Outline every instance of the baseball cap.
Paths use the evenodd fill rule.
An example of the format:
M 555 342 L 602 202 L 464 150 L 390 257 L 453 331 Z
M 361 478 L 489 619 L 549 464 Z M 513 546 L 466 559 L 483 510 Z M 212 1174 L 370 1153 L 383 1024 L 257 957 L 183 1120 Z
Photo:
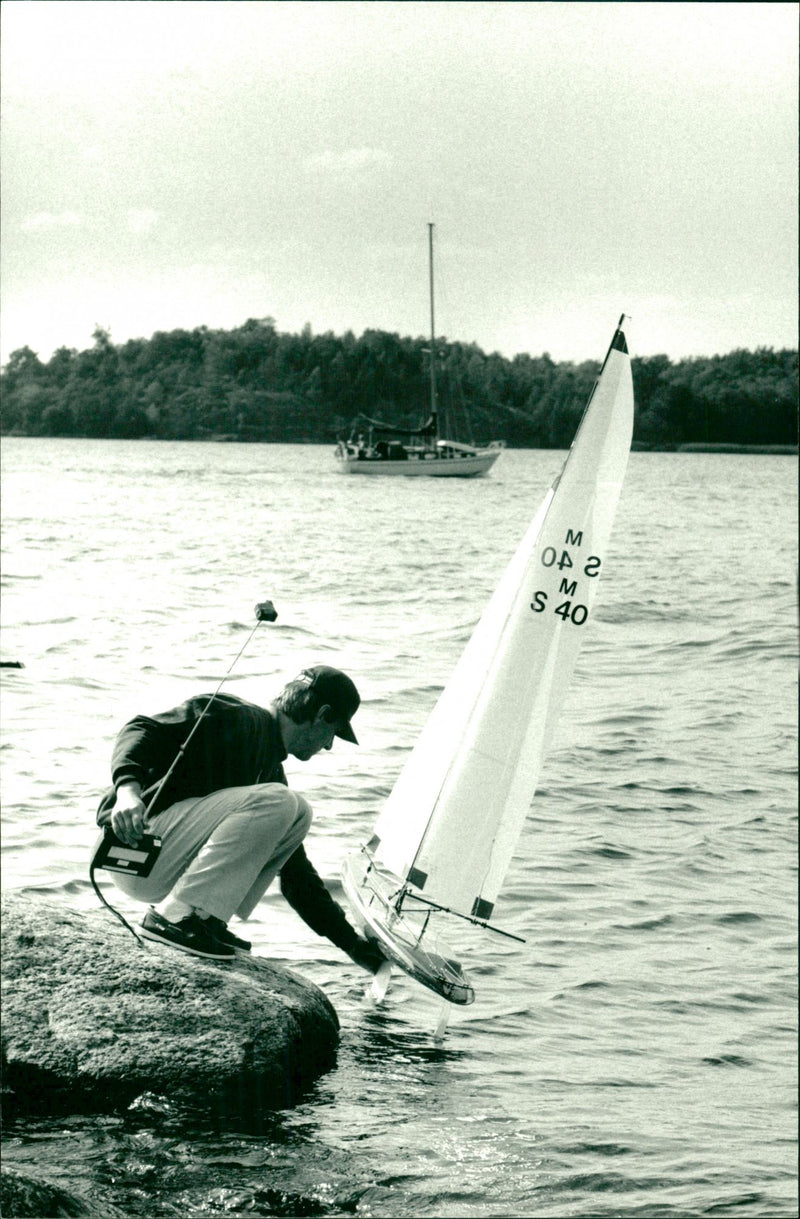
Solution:
M 333 713 L 335 726 L 335 736 L 358 745 L 358 742 L 350 722 L 360 704 L 360 696 L 354 683 L 344 672 L 329 666 L 319 665 L 304 669 L 300 675 L 300 680 L 306 681 L 318 697 L 320 705 L 329 705 Z

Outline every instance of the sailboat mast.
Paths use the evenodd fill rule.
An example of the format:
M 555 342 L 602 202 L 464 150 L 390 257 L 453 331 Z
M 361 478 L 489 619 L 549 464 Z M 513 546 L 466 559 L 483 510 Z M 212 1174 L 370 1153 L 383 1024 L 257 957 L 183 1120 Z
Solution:
M 436 439 L 438 440 L 438 418 L 436 384 L 435 356 L 435 329 L 433 251 L 433 234 L 434 224 L 429 222 L 428 226 L 429 232 L 429 281 L 430 303 L 430 330 L 431 334 L 430 349 L 430 407 L 435 426 Z

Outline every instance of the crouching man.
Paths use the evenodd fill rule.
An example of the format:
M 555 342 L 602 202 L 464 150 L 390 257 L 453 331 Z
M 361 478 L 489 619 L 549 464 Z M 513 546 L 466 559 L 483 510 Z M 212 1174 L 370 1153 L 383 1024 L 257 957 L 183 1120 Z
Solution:
M 166 713 L 132 718 L 120 731 L 112 754 L 112 787 L 100 802 L 96 821 L 102 827 L 110 825 L 117 837 L 133 848 L 146 831 L 163 840 L 160 853 L 148 877 L 112 873 L 116 884 L 126 895 L 151 905 L 142 922 L 142 935 L 190 954 L 225 961 L 252 946 L 227 928 L 233 915 L 246 920 L 277 875 L 286 900 L 316 933 L 327 937 L 359 965 L 374 973 L 384 959 L 378 947 L 355 932 L 309 860 L 302 845 L 313 816 L 308 802 L 288 787 L 282 763 L 289 753 L 303 762 L 332 745 L 335 737 L 358 744 L 350 722 L 361 701 L 355 685 L 345 673 L 327 666 L 313 666 L 289 683 L 267 709 L 228 694 L 194 697 Z M 160 792 L 158 787 L 181 751 L 182 755 Z

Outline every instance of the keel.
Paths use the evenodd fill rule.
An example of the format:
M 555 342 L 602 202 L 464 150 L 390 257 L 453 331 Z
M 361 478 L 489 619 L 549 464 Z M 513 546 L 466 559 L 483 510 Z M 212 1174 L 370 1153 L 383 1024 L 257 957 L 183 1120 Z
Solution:
M 379 968 L 375 974 L 371 983 L 366 993 L 366 997 L 376 1004 L 382 1002 L 385 997 L 389 986 L 392 969 L 392 963 L 387 959 Z
M 447 1000 L 442 1005 L 438 1022 L 434 1034 L 434 1041 L 439 1042 L 443 1041 L 450 1017 L 451 1005 Z

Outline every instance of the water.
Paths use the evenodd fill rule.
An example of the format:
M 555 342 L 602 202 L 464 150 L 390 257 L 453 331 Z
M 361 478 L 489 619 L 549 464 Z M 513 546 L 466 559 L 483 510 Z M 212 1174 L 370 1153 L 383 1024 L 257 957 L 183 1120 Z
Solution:
M 785 456 L 634 454 L 631 458 L 598 605 L 524 837 L 494 917 L 527 944 L 471 932 L 460 943 L 478 1000 L 454 1014 L 443 1046 L 432 1042 L 440 1001 L 397 973 L 382 1012 L 362 1003 L 366 975 L 302 924 L 277 894 L 268 896 L 247 931 L 261 954 L 285 961 L 326 989 L 343 1023 L 338 1062 L 299 1106 L 252 1127 L 180 1112 L 164 1097 L 144 1097 L 127 1115 L 28 1122 L 7 1131 L 5 1163 L 37 1171 L 129 1216 L 310 1214 L 382 1216 L 785 1216 L 795 1212 L 796 462 Z M 10 439 L 3 442 L 3 660 L 23 660 L 24 670 L 3 670 L 4 884 L 94 906 L 85 870 L 116 728 L 134 711 L 157 711 L 216 684 L 247 637 L 257 600 L 274 599 L 280 620 L 261 627 L 230 679 L 229 690 L 259 702 L 310 661 L 335 663 L 351 672 L 365 697 L 355 725 L 361 742 L 286 769 L 317 810 L 308 852 L 335 888 L 342 856 L 363 840 L 512 550 L 564 457 L 561 453 L 507 451 L 485 481 L 376 481 L 339 476 L 329 448 Z

